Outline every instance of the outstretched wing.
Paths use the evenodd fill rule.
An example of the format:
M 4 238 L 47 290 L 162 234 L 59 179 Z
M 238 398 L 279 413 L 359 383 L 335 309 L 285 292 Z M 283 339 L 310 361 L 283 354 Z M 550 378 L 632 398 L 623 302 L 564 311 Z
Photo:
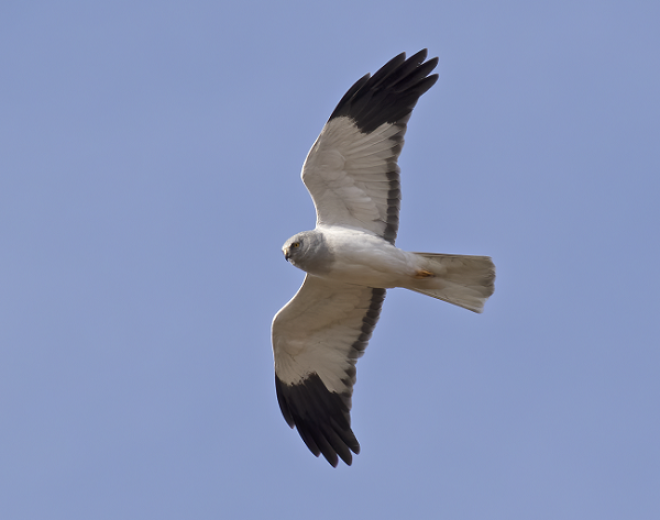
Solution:
M 406 60 L 405 52 L 394 58 L 371 77 L 368 73 L 351 87 L 338 104 L 309 153 L 303 166 L 302 179 L 312 196 L 317 212 L 317 224 L 346 226 L 370 231 L 394 243 L 398 230 L 400 199 L 399 169 L 397 159 L 402 149 L 408 120 L 420 96 L 432 87 L 438 79 L 437 74 L 428 76 L 438 63 L 437 57 L 425 62 L 428 51 L 424 49 Z
M 339 456 L 349 466 L 352 461 L 351 451 L 358 454 L 360 446 L 350 426 L 350 416 L 352 389 L 356 379 L 355 361 L 363 354 L 379 317 L 386 290 L 330 282 L 308 274 L 303 284 L 292 300 L 278 312 L 273 321 L 272 334 L 275 363 L 275 381 L 278 400 L 283 416 L 291 428 L 295 426 L 306 445 L 317 457 L 322 453 L 331 465 L 337 466 Z

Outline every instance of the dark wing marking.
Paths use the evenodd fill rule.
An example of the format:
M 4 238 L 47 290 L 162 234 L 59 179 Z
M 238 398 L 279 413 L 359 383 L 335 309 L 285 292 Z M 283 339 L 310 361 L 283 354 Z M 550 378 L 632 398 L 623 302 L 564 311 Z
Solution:
M 330 116 L 329 121 L 339 117 L 347 117 L 354 122 L 362 133 L 370 133 L 384 123 L 397 124 L 406 124 L 419 98 L 433 86 L 438 79 L 438 75 L 427 76 L 438 64 L 438 57 L 425 62 L 427 55 L 427 49 L 423 49 L 406 60 L 406 54 L 402 53 L 391 60 L 372 76 L 367 74 L 355 83 L 342 98 Z

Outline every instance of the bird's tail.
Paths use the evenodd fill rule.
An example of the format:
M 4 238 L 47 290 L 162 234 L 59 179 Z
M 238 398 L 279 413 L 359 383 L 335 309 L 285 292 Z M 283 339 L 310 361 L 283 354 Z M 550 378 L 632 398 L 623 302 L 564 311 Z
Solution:
M 479 313 L 483 311 L 484 302 L 494 293 L 495 267 L 490 257 L 484 256 L 454 255 L 423 253 L 414 253 L 420 260 L 420 268 L 410 285 L 406 288 L 450 303 Z

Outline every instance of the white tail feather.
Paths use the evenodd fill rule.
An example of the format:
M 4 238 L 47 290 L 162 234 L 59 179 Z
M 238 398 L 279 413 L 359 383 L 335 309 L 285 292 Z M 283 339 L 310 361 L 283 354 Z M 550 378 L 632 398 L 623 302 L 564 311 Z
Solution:
M 495 267 L 490 257 L 484 256 L 456 255 L 421 253 L 413 253 L 419 257 L 423 272 L 421 276 L 415 278 L 406 288 L 450 303 L 479 313 L 483 310 L 484 302 L 494 293 Z

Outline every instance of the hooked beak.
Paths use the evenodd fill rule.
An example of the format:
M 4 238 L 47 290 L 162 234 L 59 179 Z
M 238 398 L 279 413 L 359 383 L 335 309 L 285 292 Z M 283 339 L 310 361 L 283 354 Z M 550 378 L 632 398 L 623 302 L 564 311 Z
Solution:
M 288 261 L 290 257 L 290 253 L 289 248 L 284 248 L 283 251 L 285 258 L 286 261 Z

